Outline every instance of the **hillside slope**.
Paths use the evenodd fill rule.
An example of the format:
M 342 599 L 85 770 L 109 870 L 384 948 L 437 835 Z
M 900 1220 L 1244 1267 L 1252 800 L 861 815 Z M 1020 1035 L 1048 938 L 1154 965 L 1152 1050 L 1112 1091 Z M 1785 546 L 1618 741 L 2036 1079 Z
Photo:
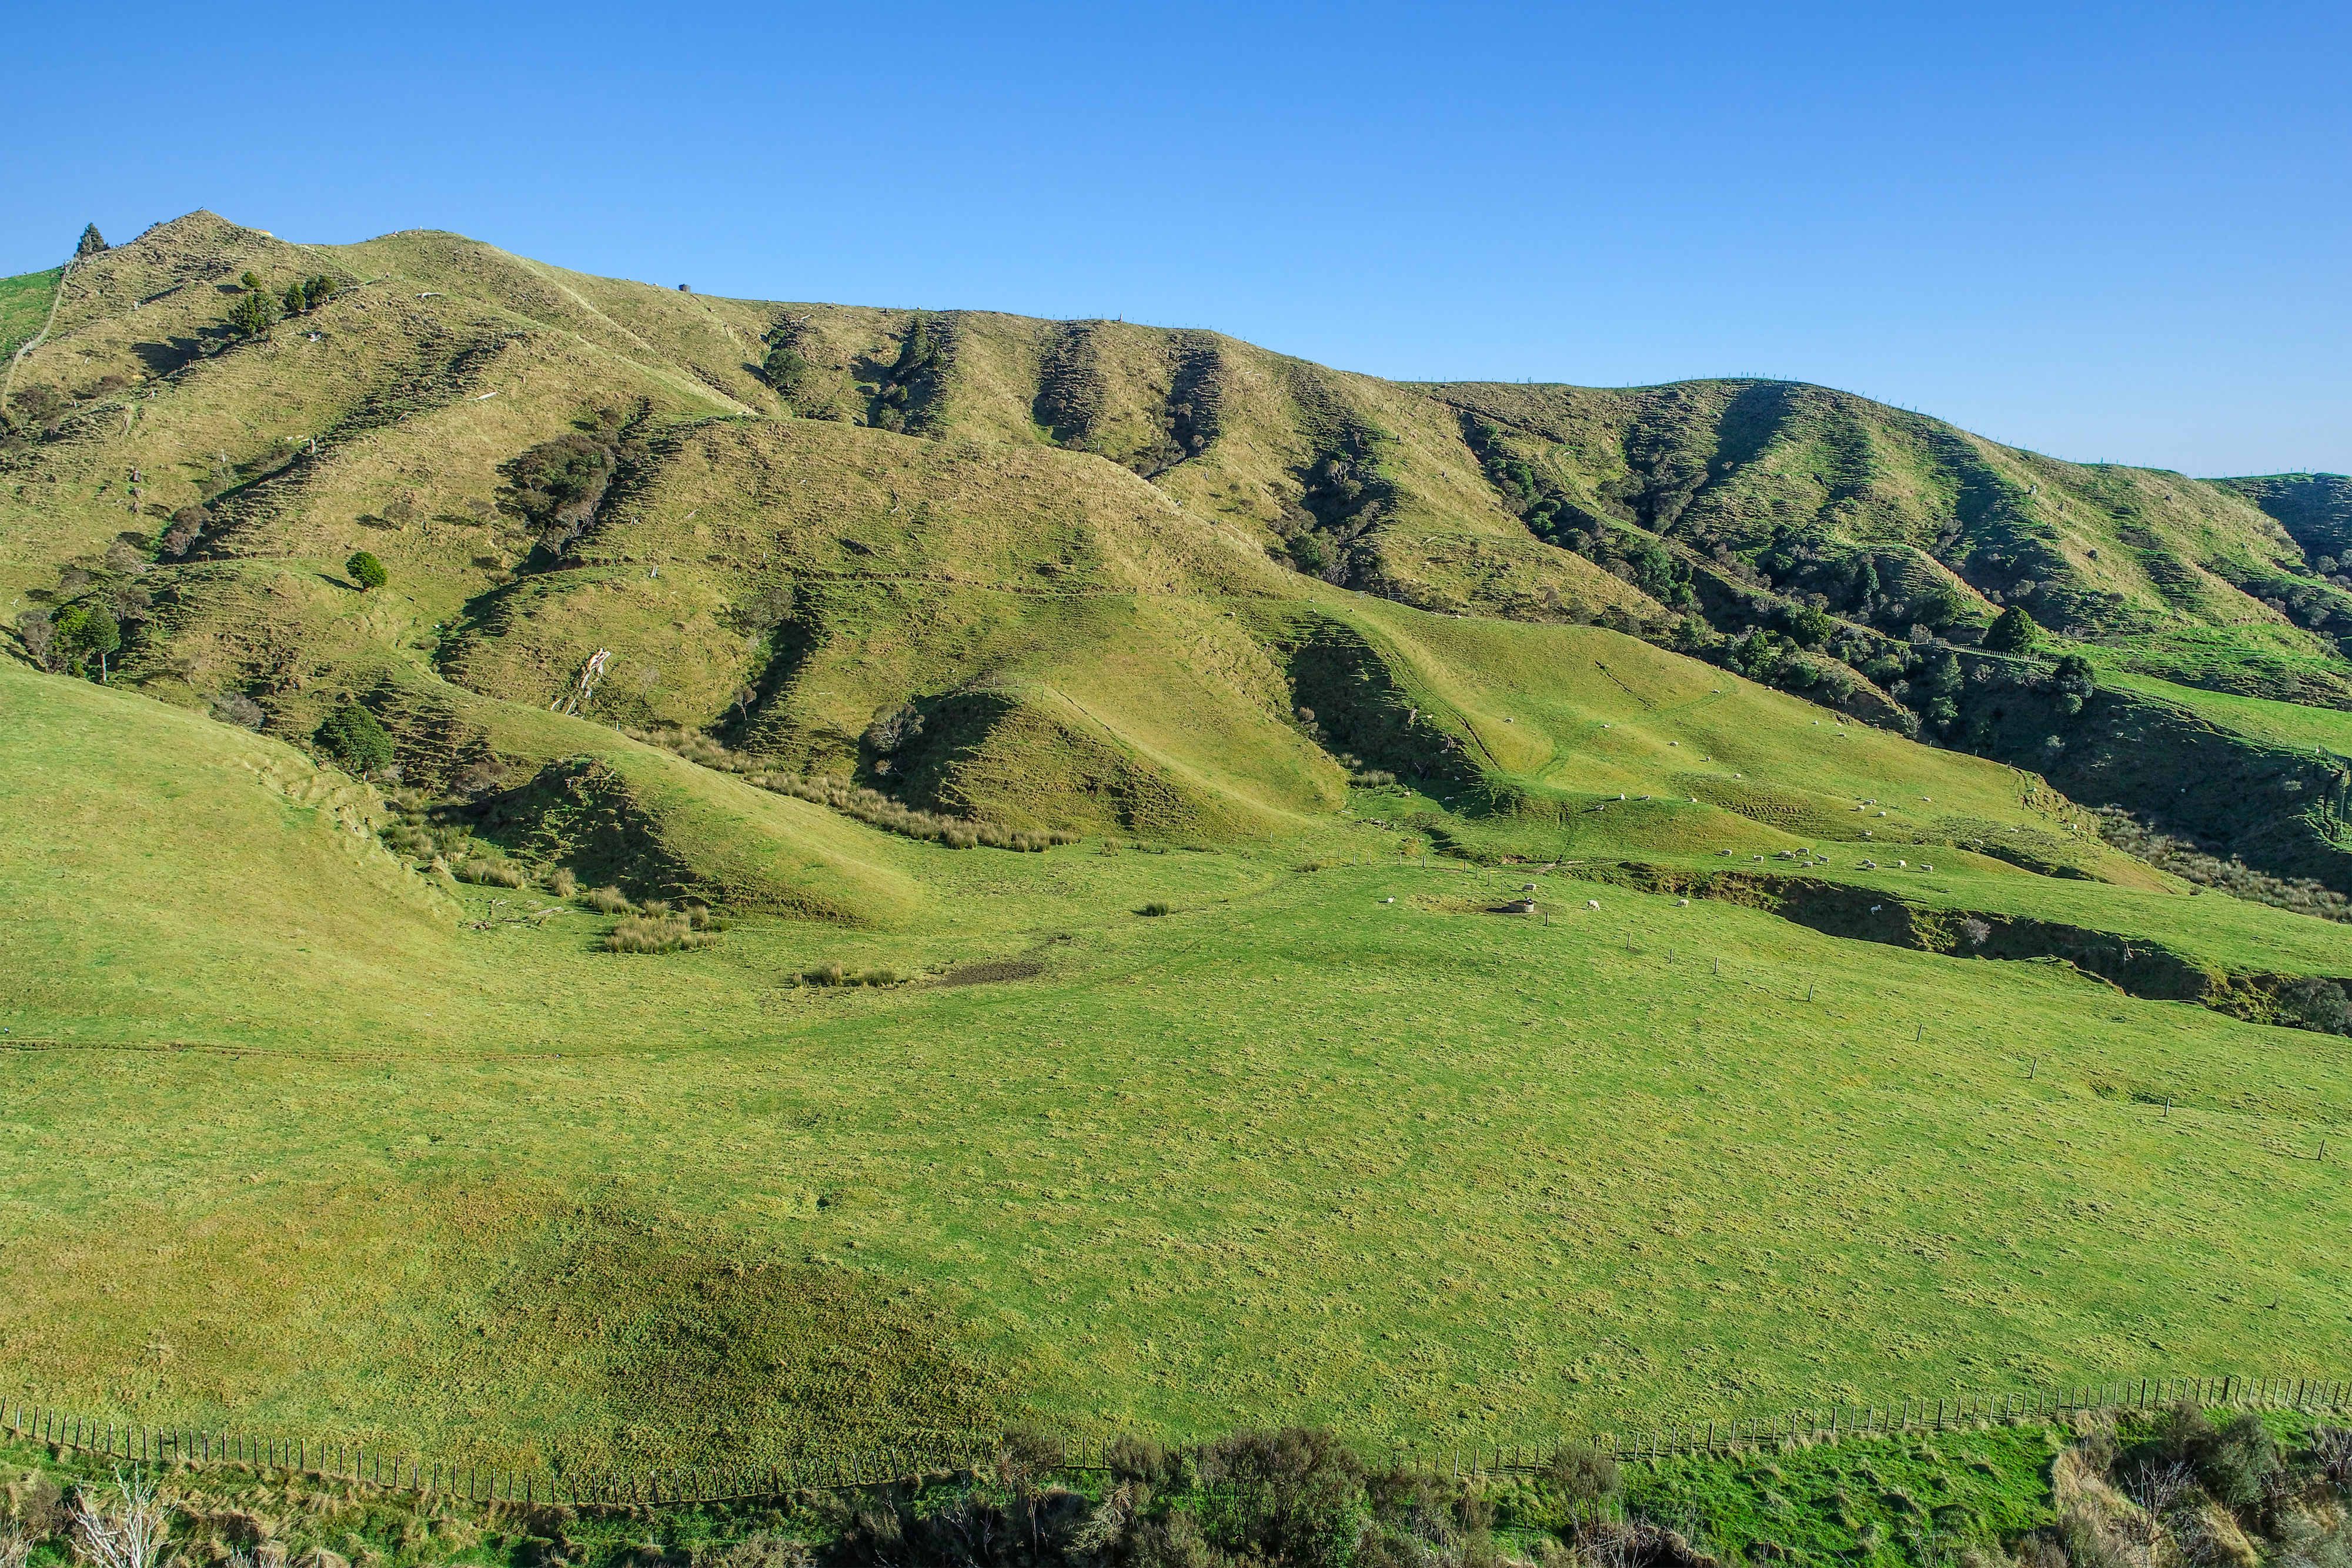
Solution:
M 2243 494 L 2162 475 L 2059 465 L 1823 389 L 1744 382 L 1625 390 L 1391 384 L 1198 331 L 714 298 L 566 272 L 440 233 L 305 247 L 197 214 L 65 269 L 0 434 L 0 572 L 13 638 L 0 684 L 0 1048 L 8 1053 L 0 1246 L 18 1395 L 149 1421 L 265 1421 L 507 1462 L 714 1464 L 1022 1420 L 1179 1433 L 1303 1420 L 1432 1446 L 1924 1387 L 2139 1374 L 2153 1356 L 2305 1368 L 2340 1339 L 2342 1186 L 2312 1151 L 2352 1122 L 2352 925 L 2207 892 L 2103 839 L 2088 802 L 2208 822 L 2222 847 L 2351 887 L 2338 710 L 2209 689 L 2231 682 L 2327 698 L 2341 655 L 2249 591 L 2300 574 L 2294 536 Z M 1986 647 L 1996 596 L 2075 626 L 2071 641 Z

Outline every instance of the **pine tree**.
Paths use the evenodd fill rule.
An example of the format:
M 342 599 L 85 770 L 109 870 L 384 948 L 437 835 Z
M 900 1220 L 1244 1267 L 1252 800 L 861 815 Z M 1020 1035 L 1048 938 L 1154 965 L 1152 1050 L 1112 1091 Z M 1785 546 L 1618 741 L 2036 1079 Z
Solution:
M 226 319 L 227 324 L 241 339 L 253 340 L 266 337 L 279 316 L 277 305 L 267 293 L 256 290 L 242 296 L 231 308 Z
M 2023 606 L 2012 604 L 2003 609 L 1988 630 L 1983 640 L 1983 646 L 1992 651 L 2021 653 L 2030 651 L 2039 639 L 2041 630 Z
M 96 225 L 92 224 L 86 226 L 79 238 L 75 250 L 75 258 L 79 259 L 100 253 L 110 248 Z

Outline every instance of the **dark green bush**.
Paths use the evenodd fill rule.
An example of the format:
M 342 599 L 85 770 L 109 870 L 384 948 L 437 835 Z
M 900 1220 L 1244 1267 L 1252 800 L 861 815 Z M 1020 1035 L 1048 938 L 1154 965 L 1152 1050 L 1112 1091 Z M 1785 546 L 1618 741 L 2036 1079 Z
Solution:
M 2030 651 L 2039 640 L 2041 630 L 2024 606 L 2012 604 L 2002 610 L 1989 628 L 1983 639 L 1983 646 L 1992 651 L 2022 653 Z
M 346 703 L 334 709 L 314 733 L 314 740 L 325 753 L 346 770 L 361 777 L 390 766 L 394 757 L 390 736 L 373 714 L 357 703 Z
M 239 339 L 255 340 L 266 337 L 278 319 L 278 306 L 268 294 L 259 290 L 257 280 L 251 291 L 240 297 L 228 312 L 226 323 Z
M 1167 903 L 1154 901 L 1144 904 L 1137 910 L 1137 915 L 1147 917 L 1157 917 L 1168 915 L 1172 912 L 1171 907 Z
M 358 584 L 363 592 L 374 591 L 384 586 L 388 580 L 388 571 L 371 552 L 361 550 L 352 555 L 345 564 L 348 575 Z

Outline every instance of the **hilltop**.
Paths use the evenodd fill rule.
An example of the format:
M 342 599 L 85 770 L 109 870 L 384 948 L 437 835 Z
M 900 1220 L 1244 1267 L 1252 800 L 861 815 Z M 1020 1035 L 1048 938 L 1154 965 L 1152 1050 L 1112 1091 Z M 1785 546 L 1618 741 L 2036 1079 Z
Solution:
M 2345 1200 L 2314 1148 L 2347 1119 L 2351 865 L 2342 831 L 2352 704 L 2340 481 L 2223 480 L 2056 462 L 1823 387 L 1742 380 L 1622 390 L 1381 382 L 1190 329 L 708 297 L 569 272 L 444 233 L 303 246 L 198 213 L 0 291 L 0 328 L 28 322 L 0 438 L 0 580 L 14 643 L 0 667 L 0 964 L 19 1081 L 0 1278 L 26 1308 L 10 1352 L 28 1390 L 143 1418 L 268 1417 L 526 1461 L 703 1463 L 1016 1420 L 1189 1433 L 1292 1418 L 1426 1443 L 1941 1385 L 2135 1373 L 2155 1361 L 2298 1367 L 2330 1351 L 2347 1303 L 2325 1259 Z

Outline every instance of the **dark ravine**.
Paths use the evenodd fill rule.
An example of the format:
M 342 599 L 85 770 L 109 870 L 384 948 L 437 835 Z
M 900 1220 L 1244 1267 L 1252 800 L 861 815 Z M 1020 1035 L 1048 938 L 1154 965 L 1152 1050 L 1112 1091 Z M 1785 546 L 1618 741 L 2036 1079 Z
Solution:
M 2074 714 L 2032 661 L 1970 652 L 1961 660 L 1969 674 L 1960 716 L 1942 744 L 2038 772 L 2073 800 L 2120 808 L 2174 825 L 2275 876 L 2313 879 L 2339 893 L 2352 893 L 2352 852 L 2341 845 L 2352 775 L 2340 757 L 2264 743 L 2214 725 L 2183 707 L 2136 691 L 2102 685 Z
M 1759 909 L 1837 938 L 1873 942 L 1956 957 L 2009 961 L 2058 961 L 2138 999 L 2189 1002 L 2244 1021 L 2309 1028 L 2284 996 L 2290 988 L 2316 979 L 2341 987 L 2344 978 L 2262 972 L 2234 973 L 2206 965 L 2149 939 L 1995 912 L 1933 908 L 1878 891 L 1809 878 L 1680 870 L 1639 861 L 1579 866 L 1580 877 L 1649 893 L 1707 898 Z

